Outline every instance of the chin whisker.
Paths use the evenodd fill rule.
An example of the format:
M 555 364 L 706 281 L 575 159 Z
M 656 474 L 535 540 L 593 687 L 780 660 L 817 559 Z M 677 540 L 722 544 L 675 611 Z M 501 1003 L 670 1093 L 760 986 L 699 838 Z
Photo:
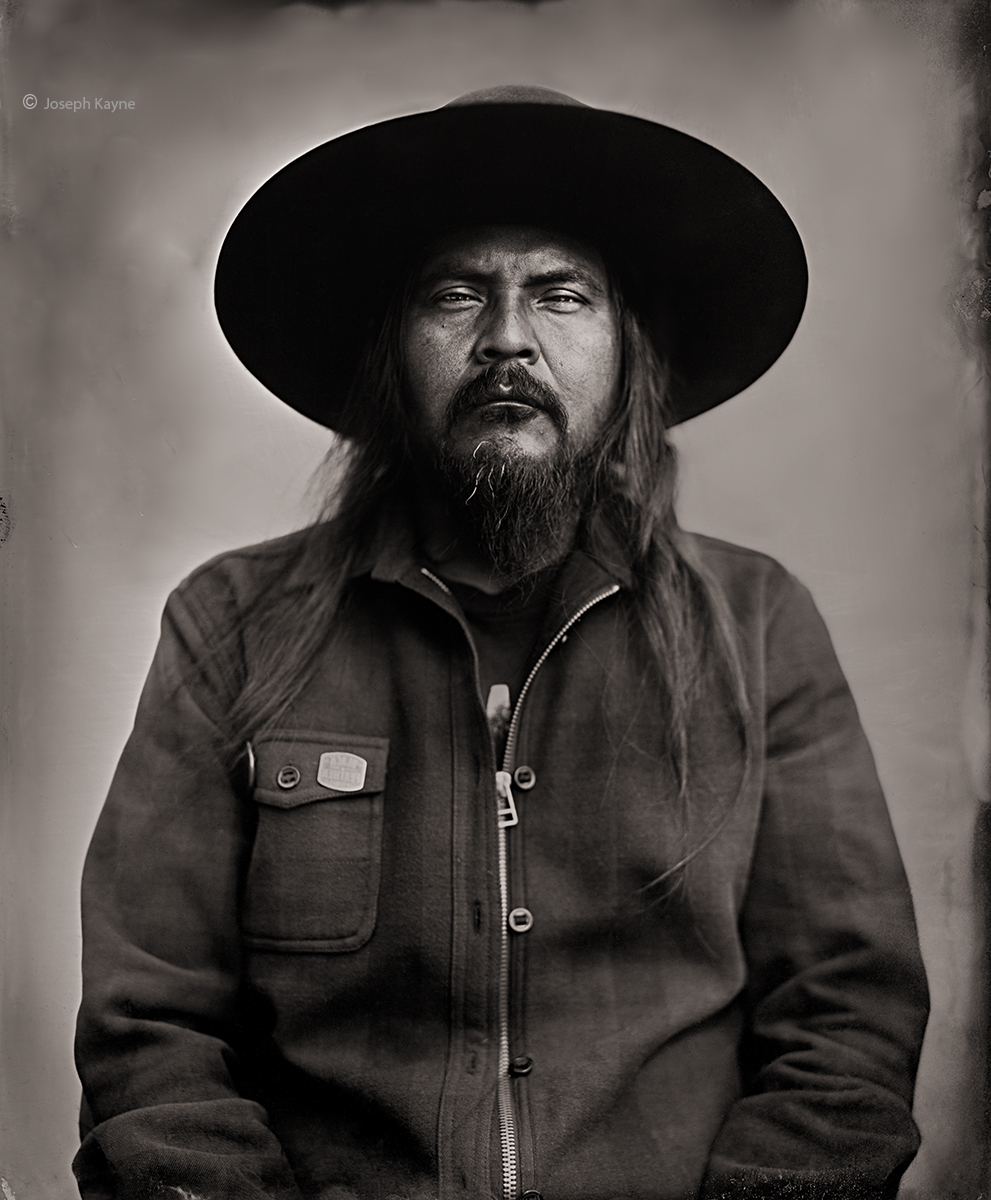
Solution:
M 470 450 L 459 455 L 452 447 L 443 447 L 438 462 L 439 477 L 451 503 L 461 511 L 458 544 L 469 548 L 491 563 L 501 579 L 518 580 L 557 558 L 563 545 L 571 538 L 589 497 L 595 468 L 591 454 L 575 454 L 566 445 L 544 458 L 529 458 L 503 436 L 483 438 Z

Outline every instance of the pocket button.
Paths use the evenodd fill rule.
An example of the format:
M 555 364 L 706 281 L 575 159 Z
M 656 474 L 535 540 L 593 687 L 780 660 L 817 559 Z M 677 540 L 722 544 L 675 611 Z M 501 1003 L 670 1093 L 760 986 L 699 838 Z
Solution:
M 281 768 L 276 777 L 276 781 L 279 787 L 284 790 L 289 790 L 296 787 L 299 784 L 301 777 L 299 770 L 295 766 L 287 765 Z

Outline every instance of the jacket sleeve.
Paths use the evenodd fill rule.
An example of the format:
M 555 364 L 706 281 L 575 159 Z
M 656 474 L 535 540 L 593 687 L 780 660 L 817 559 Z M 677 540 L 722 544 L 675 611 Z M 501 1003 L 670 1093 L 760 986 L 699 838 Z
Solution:
M 731 1109 L 713 1147 L 703 1195 L 704 1199 L 873 1200 L 894 1196 L 900 1176 L 919 1146 L 911 1111 L 915 1073 L 928 1011 L 928 996 L 908 886 L 871 755 L 825 628 L 806 590 L 787 577 L 786 591 L 773 609 L 766 640 L 766 782 L 761 819 L 741 927 L 748 967 L 748 1029 L 741 1051 L 745 1093 Z
M 84 1106 L 94 1122 L 73 1164 L 82 1196 L 102 1200 L 156 1196 L 295 1200 L 299 1195 L 289 1166 L 259 1104 L 243 1095 L 241 1045 L 246 1033 L 240 995 L 240 954 L 237 917 L 239 878 L 252 831 L 217 750 L 217 692 L 203 663 L 201 623 L 192 619 L 190 606 L 176 593 L 165 610 L 162 636 L 128 741 L 88 853 L 83 879 L 84 985 L 77 1035 L 77 1061 L 84 1088 Z

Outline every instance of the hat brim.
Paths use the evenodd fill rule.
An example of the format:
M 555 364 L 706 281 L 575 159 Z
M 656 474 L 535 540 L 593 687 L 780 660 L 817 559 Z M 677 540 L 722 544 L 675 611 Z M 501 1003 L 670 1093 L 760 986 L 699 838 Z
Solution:
M 443 232 L 479 224 L 525 224 L 569 234 L 597 246 L 673 369 L 672 406 L 676 423 L 707 410 L 745 389 L 768 369 L 793 338 L 808 292 L 806 259 L 797 229 L 772 192 L 741 164 L 700 140 L 649 120 L 577 105 L 488 103 L 449 107 L 372 125 L 323 144 L 287 165 L 257 191 L 236 217 L 221 248 L 214 295 L 222 330 L 241 361 L 273 394 L 313 420 L 344 433 L 343 406 L 362 351 L 375 320 L 418 251 Z

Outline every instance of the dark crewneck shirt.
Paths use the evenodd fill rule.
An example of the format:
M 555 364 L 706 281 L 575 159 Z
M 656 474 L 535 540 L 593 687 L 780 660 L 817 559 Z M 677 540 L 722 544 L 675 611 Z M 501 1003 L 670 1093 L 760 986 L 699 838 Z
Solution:
M 447 581 L 449 588 L 461 605 L 477 650 L 482 700 L 487 700 L 494 685 L 503 684 L 508 687 L 511 705 L 516 703 L 535 654 L 540 652 L 536 643 L 547 613 L 559 568 L 554 565 L 495 595 L 489 595 L 469 585 Z M 496 723 L 493 733 L 499 750 L 501 731 Z

